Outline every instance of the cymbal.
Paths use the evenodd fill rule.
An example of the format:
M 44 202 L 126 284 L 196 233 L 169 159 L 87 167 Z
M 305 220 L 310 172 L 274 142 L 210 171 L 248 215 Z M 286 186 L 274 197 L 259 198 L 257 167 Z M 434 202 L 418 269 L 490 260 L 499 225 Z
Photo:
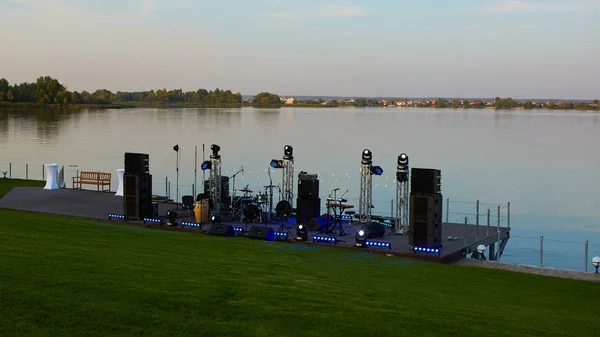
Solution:
M 241 190 L 237 190 L 240 192 L 252 193 L 254 192 L 248 189 L 243 189 Z
M 264 186 L 264 188 L 273 188 L 278 186 L 276 185 L 268 185 Z

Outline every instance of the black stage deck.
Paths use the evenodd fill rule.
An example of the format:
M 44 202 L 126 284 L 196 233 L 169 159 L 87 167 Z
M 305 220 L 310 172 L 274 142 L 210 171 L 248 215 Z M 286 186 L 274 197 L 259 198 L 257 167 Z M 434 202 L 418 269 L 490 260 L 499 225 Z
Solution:
M 98 192 L 94 191 L 65 189 L 49 191 L 38 187 L 16 187 L 0 200 L 0 208 L 46 213 L 95 219 L 108 219 L 108 214 L 123 214 L 123 199 L 110 192 Z M 440 254 L 413 253 L 409 247 L 408 236 L 395 235 L 389 230 L 383 238 L 372 239 L 368 241 L 390 243 L 392 249 L 382 248 L 365 248 L 370 251 L 401 256 L 412 257 L 445 263 L 453 262 L 463 257 L 466 251 L 474 251 L 478 244 L 484 243 L 488 244 L 498 241 L 498 228 L 481 226 L 449 223 L 444 223 L 442 228 L 443 236 L 443 245 Z M 346 235 L 337 237 L 337 244 L 321 243 L 332 246 L 365 250 L 355 246 L 355 234 L 360 228 L 361 224 L 357 222 L 350 223 L 345 221 L 343 226 Z M 247 229 L 254 225 L 267 226 L 277 230 L 282 223 L 276 222 L 269 224 L 246 224 L 238 222 L 232 222 L 233 227 Z M 204 231 L 209 229 L 210 224 L 204 224 L 199 227 L 168 227 L 172 230 L 193 231 Z M 290 239 L 294 239 L 296 234 L 295 219 L 289 219 L 285 232 L 289 232 Z M 165 215 L 168 211 L 176 208 L 175 204 L 159 203 L 159 215 Z M 187 212 L 181 210 L 176 212 L 182 217 L 177 222 L 196 222 L 192 217 L 187 217 Z M 508 238 L 510 234 L 509 228 L 500 227 L 500 239 Z M 308 237 L 311 244 L 313 236 L 327 236 L 316 232 L 310 232 Z M 145 226 L 160 228 L 165 228 L 159 225 L 145 224 Z

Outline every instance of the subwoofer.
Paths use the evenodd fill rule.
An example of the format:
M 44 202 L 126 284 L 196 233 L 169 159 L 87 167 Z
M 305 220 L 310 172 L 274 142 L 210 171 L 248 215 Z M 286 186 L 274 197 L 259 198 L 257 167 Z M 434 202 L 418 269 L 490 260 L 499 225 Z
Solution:
M 208 232 L 210 234 L 208 235 L 217 236 L 231 237 L 235 236 L 235 232 L 233 226 L 229 224 L 222 224 L 214 223 L 216 224 L 212 224 Z
M 441 194 L 427 195 L 417 195 L 411 194 L 410 199 L 410 227 L 409 244 L 414 247 L 440 248 L 442 244 L 442 213 L 443 197 Z
M 411 168 L 410 182 L 411 194 L 437 194 L 441 193 L 441 171 L 436 169 L 416 168 Z

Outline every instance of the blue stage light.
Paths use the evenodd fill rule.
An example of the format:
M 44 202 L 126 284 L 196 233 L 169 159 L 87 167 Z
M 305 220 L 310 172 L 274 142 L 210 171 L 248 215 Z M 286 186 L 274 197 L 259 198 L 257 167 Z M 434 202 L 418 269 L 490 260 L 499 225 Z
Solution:
M 186 222 L 182 222 L 181 225 L 183 227 L 201 227 L 201 224 L 195 223 Z
M 125 220 L 125 216 L 124 215 L 112 214 L 108 214 L 108 218 L 109 220 L 116 219 L 121 219 Z
M 323 242 L 337 244 L 337 238 L 333 237 L 321 236 L 314 236 L 313 238 L 313 242 Z
M 442 251 L 438 248 L 434 248 L 420 247 L 413 247 L 413 251 L 428 253 L 434 253 L 438 254 Z
M 287 239 L 288 233 L 282 232 L 275 232 L 275 235 L 281 237 L 286 237 Z
M 379 166 L 372 166 L 371 169 L 371 173 L 374 175 L 382 175 L 383 173 L 383 169 Z
M 160 224 L 161 222 L 161 220 L 160 219 L 148 218 L 144 218 L 143 221 L 144 224 L 149 223 L 153 223 Z
M 367 241 L 366 244 L 366 246 L 373 247 L 384 248 L 388 248 L 390 251 L 391 249 L 391 243 L 387 242 L 381 242 L 371 241 Z
M 237 233 L 243 233 L 244 231 L 244 229 L 240 227 L 234 227 L 234 231 Z
M 282 160 L 272 159 L 270 163 L 270 166 L 273 168 L 280 169 L 278 168 L 283 168 L 283 162 Z
M 205 161 L 201 164 L 201 168 L 204 172 L 204 170 L 210 169 L 212 168 L 212 164 L 211 161 Z

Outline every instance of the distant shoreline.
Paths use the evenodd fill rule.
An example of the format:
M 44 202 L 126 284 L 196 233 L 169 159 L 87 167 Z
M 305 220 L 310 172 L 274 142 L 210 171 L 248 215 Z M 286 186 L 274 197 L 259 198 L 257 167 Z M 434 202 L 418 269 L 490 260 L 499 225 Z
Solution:
M 467 108 L 439 107 L 429 106 L 425 107 L 417 106 L 411 107 L 389 106 L 374 106 L 360 107 L 349 105 L 300 104 L 260 105 L 254 105 L 250 103 L 201 104 L 195 103 L 118 103 L 96 104 L 69 104 L 65 105 L 59 104 L 43 104 L 27 102 L 0 102 L 0 109 L 67 109 L 78 110 L 93 109 L 97 110 L 118 109 L 150 108 L 232 108 L 253 107 L 257 109 L 299 108 L 357 108 L 400 109 L 412 108 L 421 109 L 425 108 L 445 110 L 525 110 L 529 111 L 536 110 L 551 111 L 555 110 L 564 111 L 583 111 L 600 112 L 600 110 L 591 108 L 585 109 L 560 109 L 542 108 L 526 109 L 522 107 L 515 107 L 508 109 L 498 109 L 488 106 L 474 106 Z

